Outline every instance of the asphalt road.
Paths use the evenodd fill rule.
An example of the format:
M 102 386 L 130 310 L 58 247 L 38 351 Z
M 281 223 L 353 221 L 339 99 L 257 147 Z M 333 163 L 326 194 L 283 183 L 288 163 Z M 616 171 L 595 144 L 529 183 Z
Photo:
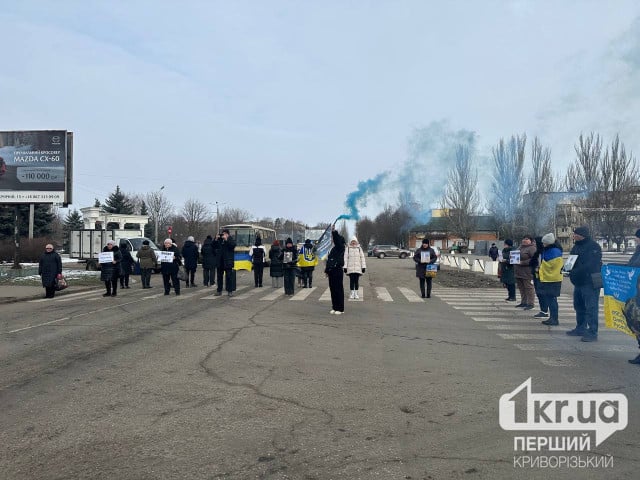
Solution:
M 37 300 L 0 306 L 0 477 L 8 479 L 70 478 L 115 479 L 288 479 L 440 479 L 585 478 L 634 478 L 640 465 L 637 455 L 640 432 L 638 416 L 640 367 L 626 363 L 638 351 L 633 338 L 602 328 L 599 342 L 586 344 L 563 333 L 574 324 L 567 297 L 561 303 L 561 326 L 551 330 L 504 301 L 501 288 L 455 290 L 435 284 L 433 299 L 420 299 L 410 260 L 368 259 L 362 301 L 348 301 L 344 316 L 329 315 L 330 305 L 324 298 L 327 282 L 317 271 L 314 290 L 297 289 L 295 297 L 274 296 L 273 288 L 254 289 L 248 273 L 240 274 L 235 297 L 212 297 L 213 289 L 183 289 L 181 297 L 162 295 L 158 276 L 153 276 L 153 290 L 125 289 L 115 298 L 103 298 L 100 291 L 72 294 L 49 301 Z M 514 436 L 531 434 L 501 430 L 498 419 L 498 400 L 531 377 L 533 393 L 623 393 L 629 400 L 629 425 L 583 455 L 614 455 L 611 468 L 514 468 Z

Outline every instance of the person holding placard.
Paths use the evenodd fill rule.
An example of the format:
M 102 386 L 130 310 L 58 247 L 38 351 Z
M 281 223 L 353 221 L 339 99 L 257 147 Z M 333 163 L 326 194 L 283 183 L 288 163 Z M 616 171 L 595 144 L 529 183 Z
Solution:
M 523 308 L 523 310 L 530 310 L 534 308 L 535 289 L 533 283 L 533 275 L 530 264 L 532 259 L 536 252 L 536 248 L 533 244 L 534 239 L 528 235 L 523 237 L 519 250 L 519 255 L 517 261 L 514 257 L 514 272 L 516 281 L 521 297 L 521 303 L 515 306 L 518 308 Z
M 430 246 L 430 241 L 426 238 L 422 240 L 421 248 L 417 249 L 413 257 L 415 264 L 416 276 L 419 280 L 419 284 L 422 298 L 430 298 L 432 289 L 432 282 L 433 278 L 428 271 L 429 265 L 434 265 L 437 260 L 437 256 L 434 250 Z M 426 285 L 426 294 L 425 291 L 425 283 Z
M 295 275 L 298 257 L 298 252 L 296 246 L 294 246 L 291 238 L 287 238 L 285 242 L 285 247 L 282 253 L 282 260 L 284 271 L 284 287 L 285 295 L 294 295 L 295 291 Z
M 120 264 L 122 259 L 122 255 L 115 241 L 109 240 L 103 250 L 99 257 L 99 260 L 101 268 L 101 279 L 105 284 L 106 292 L 102 297 L 113 297 L 117 296 L 117 289 L 120 271 Z
M 514 266 L 510 262 L 511 253 L 513 248 L 513 240 L 507 238 L 504 242 L 504 247 L 502 251 L 502 255 L 500 261 L 500 273 L 501 271 L 500 280 L 508 291 L 508 296 L 506 301 L 516 301 L 515 277 Z
M 558 303 L 557 299 L 560 295 L 561 291 L 563 262 L 562 257 L 562 246 L 557 242 L 553 233 L 548 233 L 542 237 L 541 241 L 543 245 L 543 249 L 540 255 L 540 265 L 538 271 L 540 295 L 544 298 L 540 303 L 548 306 L 550 317 L 540 323 L 549 326 L 557 326 L 559 323 L 558 317 L 559 313 Z
M 159 252 L 159 257 L 161 264 L 161 273 L 163 278 L 164 294 L 169 296 L 172 284 L 176 295 L 180 295 L 180 282 L 178 278 L 178 271 L 181 264 L 181 256 L 178 247 L 173 243 L 172 239 L 168 238 L 163 241 L 163 247 Z

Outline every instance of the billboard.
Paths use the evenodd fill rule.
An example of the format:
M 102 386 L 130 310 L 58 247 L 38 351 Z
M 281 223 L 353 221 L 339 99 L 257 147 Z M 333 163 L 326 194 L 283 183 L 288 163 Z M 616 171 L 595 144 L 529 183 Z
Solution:
M 50 130 L 46 131 L 6 131 L 0 132 L 0 204 L 13 203 L 55 203 L 66 204 L 71 202 L 71 178 L 72 150 L 71 133 L 64 130 Z

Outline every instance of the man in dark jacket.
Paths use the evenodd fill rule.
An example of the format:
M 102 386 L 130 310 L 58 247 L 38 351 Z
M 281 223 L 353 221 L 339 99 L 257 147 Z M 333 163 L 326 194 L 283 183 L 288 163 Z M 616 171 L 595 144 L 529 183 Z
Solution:
M 100 264 L 101 268 L 101 280 L 105 283 L 106 292 L 102 295 L 105 297 L 113 297 L 117 296 L 118 279 L 120 274 L 120 264 L 122 259 L 122 255 L 118 247 L 113 240 L 109 240 L 103 250 L 103 252 L 111 252 L 113 257 L 111 261 Z
M 223 229 L 222 233 L 218 236 L 217 242 L 219 247 L 217 271 L 217 283 L 218 283 L 216 295 L 222 295 L 223 280 L 226 276 L 225 286 L 229 297 L 233 295 L 233 286 L 231 278 L 235 260 L 235 248 L 236 244 L 228 229 Z
M 294 295 L 295 291 L 295 273 L 298 257 L 298 252 L 296 246 L 294 246 L 291 238 L 290 237 L 285 240 L 285 247 L 282 253 L 282 257 L 284 272 L 284 287 L 285 295 Z
M 195 273 L 197 269 L 199 254 L 197 245 L 195 243 L 193 236 L 189 236 L 183 245 L 181 252 L 183 259 L 185 269 L 187 272 L 186 288 L 198 286 L 194 283 Z
M 164 240 L 161 252 L 170 252 L 174 255 L 170 262 L 168 257 L 163 261 L 161 261 L 161 271 L 163 279 L 164 295 L 169 295 L 172 284 L 176 295 L 180 295 L 180 283 L 178 277 L 179 268 L 182 264 L 180 252 L 170 237 Z M 163 258 L 161 254 L 161 259 Z
M 594 281 L 599 282 L 593 277 L 600 274 L 602 255 L 601 247 L 591 239 L 588 227 L 582 226 L 574 230 L 574 245 L 569 254 L 578 256 L 569 274 L 570 279 L 574 287 L 573 302 L 576 313 L 576 328 L 565 333 L 571 336 L 581 336 L 583 342 L 590 342 L 597 341 L 598 329 L 598 320 L 599 298 L 601 285 L 594 285 Z
M 55 251 L 52 244 L 47 244 L 45 248 L 45 253 L 40 256 L 38 274 L 41 276 L 42 284 L 45 289 L 45 298 L 54 298 L 55 292 L 56 281 L 62 278 L 62 264 L 60 255 Z
M 489 250 L 488 254 L 492 260 L 493 261 L 497 261 L 499 255 L 499 251 L 498 248 L 495 243 L 492 243 L 492 245 L 490 249 Z
M 213 238 L 208 234 L 201 248 L 202 263 L 203 269 L 203 283 L 205 287 L 211 286 L 215 285 L 215 281 L 216 255 Z
M 332 310 L 328 313 L 339 315 L 344 314 L 344 293 L 343 278 L 344 256 L 346 241 L 335 229 L 335 225 L 332 225 L 332 234 L 333 246 L 328 255 L 325 270 L 328 277 L 332 304 Z

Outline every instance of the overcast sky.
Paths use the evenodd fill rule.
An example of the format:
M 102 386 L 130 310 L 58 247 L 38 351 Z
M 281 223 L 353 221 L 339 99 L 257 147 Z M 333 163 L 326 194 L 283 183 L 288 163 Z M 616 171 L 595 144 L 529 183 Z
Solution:
M 414 130 L 437 124 L 477 133 L 477 157 L 486 159 L 499 138 L 524 132 L 552 148 L 552 160 L 560 172 L 574 156 L 573 146 L 580 132 L 597 131 L 608 141 L 618 132 L 629 150 L 640 151 L 640 4 L 637 0 L 587 1 L 363 1 L 114 1 L 5 1 L 0 12 L 4 43 L 0 85 L 1 104 L 0 130 L 65 129 L 75 132 L 74 207 L 92 206 L 95 197 L 104 200 L 118 183 L 124 192 L 144 194 L 165 185 L 164 193 L 177 208 L 190 198 L 248 210 L 257 217 L 279 216 L 311 223 L 330 221 L 345 212 L 344 201 L 359 183 L 386 171 L 396 172 L 408 168 L 408 140 Z M 425 154 L 424 171 L 438 171 L 433 190 L 440 193 L 446 162 Z M 383 203 L 370 200 L 364 212 L 374 216 Z M 382 197 L 383 201 L 395 196 L 392 186 Z

